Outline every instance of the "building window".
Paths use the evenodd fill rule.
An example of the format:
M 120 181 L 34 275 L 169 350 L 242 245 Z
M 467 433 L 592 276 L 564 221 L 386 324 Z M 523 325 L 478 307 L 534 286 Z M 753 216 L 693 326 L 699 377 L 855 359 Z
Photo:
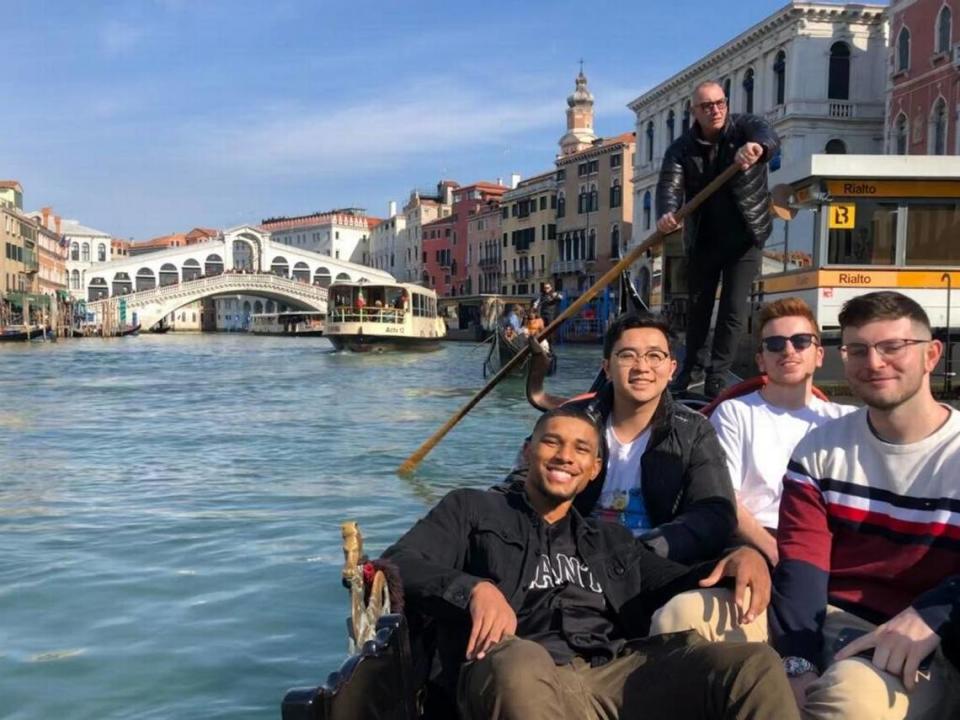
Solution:
M 846 146 L 843 140 L 834 138 L 828 141 L 825 147 L 825 154 L 846 154 Z
M 947 116 L 946 103 L 941 96 L 935 103 L 931 117 L 930 138 L 930 153 L 934 155 L 946 155 L 947 125 Z
M 599 209 L 598 194 L 598 190 L 596 185 L 595 184 L 591 186 L 589 197 L 589 211 L 596 211 Z
M 648 121 L 646 128 L 646 159 L 647 163 L 652 163 L 654 152 L 654 125 L 652 121 Z
M 775 86 L 775 105 L 783 105 L 785 102 L 785 79 L 786 61 L 785 52 L 781 50 L 776 55 L 773 67 Z
M 643 200 L 643 226 L 645 230 L 650 230 L 652 219 L 652 200 L 651 193 L 649 190 L 644 193 Z
M 742 81 L 742 85 L 744 92 L 744 109 L 746 113 L 752 113 L 754 108 L 754 78 L 755 74 L 753 68 L 748 68 L 745 73 Z
M 829 64 L 828 87 L 828 99 L 849 100 L 850 54 L 850 50 L 848 44 L 841 42 L 836 42 L 831 46 Z
M 78 270 L 74 269 L 71 273 L 71 285 L 72 289 L 80 289 L 80 278 Z
M 615 208 L 620 207 L 622 202 L 622 189 L 618 181 L 615 179 L 610 189 L 610 207 Z
M 72 261 L 79 261 L 79 245 L 76 241 L 71 244 L 71 252 L 70 257 Z
M 670 110 L 667 116 L 666 122 L 667 140 L 667 144 L 672 143 L 675 138 L 675 114 L 673 110 Z
M 98 246 L 98 251 L 97 255 L 98 259 L 98 262 L 106 262 L 106 247 L 103 243 Z
M 611 238 L 610 236 L 611 248 L 610 253 L 611 259 L 618 259 L 620 256 L 620 233 L 618 224 L 614 224 L 611 229 Z
M 561 218 L 565 217 L 565 198 L 562 193 L 557 197 L 556 216 L 557 218 Z
M 950 8 L 944 4 L 939 13 L 937 23 L 937 40 L 936 51 L 939 53 L 946 53 L 950 51 L 951 43 L 951 34 L 952 14 Z
M 895 125 L 895 136 L 894 138 L 895 154 L 900 155 L 906 155 L 908 152 L 908 135 L 907 118 L 905 114 L 901 113 L 897 118 Z
M 907 71 L 909 67 L 910 51 L 910 32 L 905 26 L 900 29 L 897 39 L 897 57 L 896 72 Z
M 586 257 L 587 260 L 596 260 L 596 229 L 591 229 L 589 233 L 588 245 Z
M 691 104 L 688 99 L 685 103 L 681 123 L 681 132 L 685 133 L 690 128 L 691 108 Z
M 622 154 L 615 154 L 610 156 L 610 166 L 612 169 L 621 167 L 622 161 Z
M 82 243 L 81 261 L 86 262 L 90 262 L 90 247 L 88 243 Z
M 547 205 L 547 197 L 542 195 L 539 199 L 539 210 L 542 211 L 546 209 Z

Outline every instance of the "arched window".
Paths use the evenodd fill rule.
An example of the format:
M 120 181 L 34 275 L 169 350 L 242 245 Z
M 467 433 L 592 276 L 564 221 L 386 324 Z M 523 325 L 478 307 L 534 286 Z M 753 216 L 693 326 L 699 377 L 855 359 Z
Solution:
M 781 50 L 776 55 L 773 67 L 775 86 L 775 105 L 783 105 L 785 102 L 785 81 L 786 59 L 785 52 Z
M 648 121 L 646 128 L 646 161 L 652 164 L 654 152 L 654 125 L 652 121 Z
M 351 278 L 348 273 L 342 272 L 336 276 L 336 280 L 339 281 L 347 281 L 347 282 L 351 281 Z
M 166 263 L 161 266 L 159 273 L 159 283 L 161 287 L 178 284 L 179 280 L 179 272 L 176 266 L 171 263 Z
M 930 153 L 934 155 L 945 155 L 947 142 L 947 112 L 945 100 L 941 97 L 935 102 L 931 116 L 930 139 Z
M 668 113 L 666 121 L 667 139 L 668 144 L 673 142 L 675 138 L 675 112 L 671 109 Z
M 831 46 L 830 53 L 828 77 L 828 99 L 849 100 L 850 58 L 850 48 L 845 42 L 836 42 Z
M 582 214 L 589 211 L 589 195 L 586 186 L 581 186 L 579 190 L 577 210 L 578 214 Z
M 565 217 L 565 198 L 564 193 L 558 193 L 557 204 L 557 210 L 556 217 L 561 218 Z
M 314 273 L 314 284 L 324 288 L 329 287 L 331 280 L 331 273 L 326 267 L 320 266 Z
M 753 68 L 748 68 L 744 74 L 742 85 L 744 92 L 744 111 L 747 113 L 753 113 L 754 107 L 754 82 L 755 74 Z
M 687 100 L 684 105 L 681 123 L 681 132 L 685 132 L 690 129 L 691 109 L 691 104 L 690 100 Z
M 254 303 L 253 310 L 254 314 L 263 314 L 263 302 L 257 299 Z
M 75 269 L 71 271 L 71 289 L 80 289 L 80 278 L 78 270 Z
M 589 195 L 589 209 L 592 211 L 597 211 L 599 208 L 598 195 L 598 191 L 597 187 L 594 183 L 591 187 Z
M 611 247 L 610 254 L 612 259 L 616 259 L 620 257 L 620 234 L 619 225 L 615 224 L 611 227 L 610 246 Z
M 94 301 L 109 296 L 109 291 L 106 280 L 100 277 L 95 277 L 91 279 L 88 288 L 88 301 Z
M 156 280 L 154 272 L 148 268 L 142 268 L 137 272 L 136 279 L 136 291 L 150 290 L 156 288 Z
M 97 258 L 98 262 L 105 262 L 107 258 L 106 257 L 106 245 L 102 243 L 98 245 Z
M 71 246 L 70 257 L 71 261 L 79 261 L 79 244 L 76 242 L 72 242 Z
M 117 272 L 114 276 L 112 282 L 112 295 L 117 296 L 131 293 L 133 290 L 133 284 L 127 272 Z
M 224 271 L 224 266 L 222 257 L 217 254 L 211 254 L 206 259 L 204 265 L 204 273 L 207 277 L 222 274 Z
M 901 28 L 897 38 L 897 56 L 896 71 L 907 71 L 910 64 L 910 32 L 905 26 Z
M 265 313 L 271 314 L 275 312 L 275 305 L 273 300 L 267 299 L 265 307 Z
M 825 154 L 846 154 L 846 146 L 843 140 L 833 138 L 826 143 L 825 150 Z
M 907 117 L 904 113 L 900 113 L 895 122 L 894 150 L 896 155 L 906 155 L 908 152 L 908 122 Z
M 643 226 L 645 230 L 649 230 L 651 228 L 652 216 L 652 198 L 651 193 L 648 189 L 644 194 L 643 199 Z
M 596 260 L 596 229 L 591 228 L 589 234 L 588 244 L 586 256 L 586 259 L 591 260 Z
M 937 23 L 937 36 L 936 51 L 940 53 L 949 52 L 951 47 L 951 36 L 952 14 L 949 6 L 944 5 L 939 12 Z
M 287 259 L 281 256 L 277 256 L 272 259 L 270 272 L 281 277 L 289 277 L 289 265 Z
M 86 262 L 90 262 L 90 248 L 89 243 L 82 243 L 81 252 L 81 261 Z
M 196 279 L 201 274 L 200 265 L 198 261 L 194 259 L 188 259 L 183 263 L 182 272 L 182 279 L 184 282 Z
M 301 261 L 295 264 L 292 275 L 294 279 L 307 283 L 310 283 L 310 271 L 307 263 Z
M 621 206 L 622 200 L 622 188 L 618 180 L 615 179 L 611 185 L 609 203 L 610 208 L 616 208 Z

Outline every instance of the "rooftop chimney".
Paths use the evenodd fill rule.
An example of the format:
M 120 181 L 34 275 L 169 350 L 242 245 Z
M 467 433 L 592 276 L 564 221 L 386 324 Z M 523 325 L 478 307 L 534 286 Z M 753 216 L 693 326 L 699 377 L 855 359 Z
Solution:
M 388 218 L 391 218 L 397 215 L 397 205 L 396 201 L 391 200 L 388 204 Z
M 517 188 L 518 185 L 521 180 L 521 175 L 518 173 L 511 173 L 511 182 L 510 187 L 513 189 Z

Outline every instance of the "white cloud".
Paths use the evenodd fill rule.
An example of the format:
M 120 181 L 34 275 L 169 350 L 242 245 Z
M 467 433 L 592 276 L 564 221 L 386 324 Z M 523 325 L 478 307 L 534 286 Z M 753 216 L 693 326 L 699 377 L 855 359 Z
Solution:
M 527 132 L 540 129 L 562 133 L 564 105 L 555 97 L 534 93 L 506 98 L 483 93 L 447 81 L 415 86 L 344 106 L 338 105 L 333 97 L 329 106 L 250 108 L 251 112 L 227 116 L 214 127 L 193 125 L 188 131 L 203 147 L 204 160 L 234 170 L 289 176 L 304 173 L 316 174 L 318 167 L 329 167 L 341 176 L 355 175 L 386 167 L 395 168 L 403 159 L 423 155 L 436 155 L 448 150 L 501 145 Z
M 141 28 L 130 24 L 115 20 L 111 20 L 100 28 L 99 36 L 100 46 L 107 55 L 114 56 L 125 54 L 139 45 L 145 33 Z

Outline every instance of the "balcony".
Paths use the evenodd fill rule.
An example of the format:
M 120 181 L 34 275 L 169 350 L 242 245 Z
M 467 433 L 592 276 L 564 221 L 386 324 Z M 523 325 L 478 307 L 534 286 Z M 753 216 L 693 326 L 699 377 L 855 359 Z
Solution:
M 489 256 L 485 256 L 480 258 L 478 262 L 481 269 L 485 269 L 496 268 L 500 266 L 502 259 L 500 255 L 493 255 Z
M 514 278 L 518 280 L 523 280 L 528 279 L 534 276 L 534 270 L 531 268 L 521 268 L 514 271 L 513 274 Z
M 837 99 L 829 99 L 820 101 L 792 101 L 766 111 L 764 115 L 768 121 L 775 122 L 787 117 L 805 117 L 826 118 L 838 120 L 882 121 L 884 114 L 884 104 L 880 102 L 859 102 Z
M 555 261 L 552 266 L 553 273 L 558 275 L 576 273 L 587 273 L 587 263 L 593 263 L 595 260 L 579 259 L 574 260 L 565 260 Z

